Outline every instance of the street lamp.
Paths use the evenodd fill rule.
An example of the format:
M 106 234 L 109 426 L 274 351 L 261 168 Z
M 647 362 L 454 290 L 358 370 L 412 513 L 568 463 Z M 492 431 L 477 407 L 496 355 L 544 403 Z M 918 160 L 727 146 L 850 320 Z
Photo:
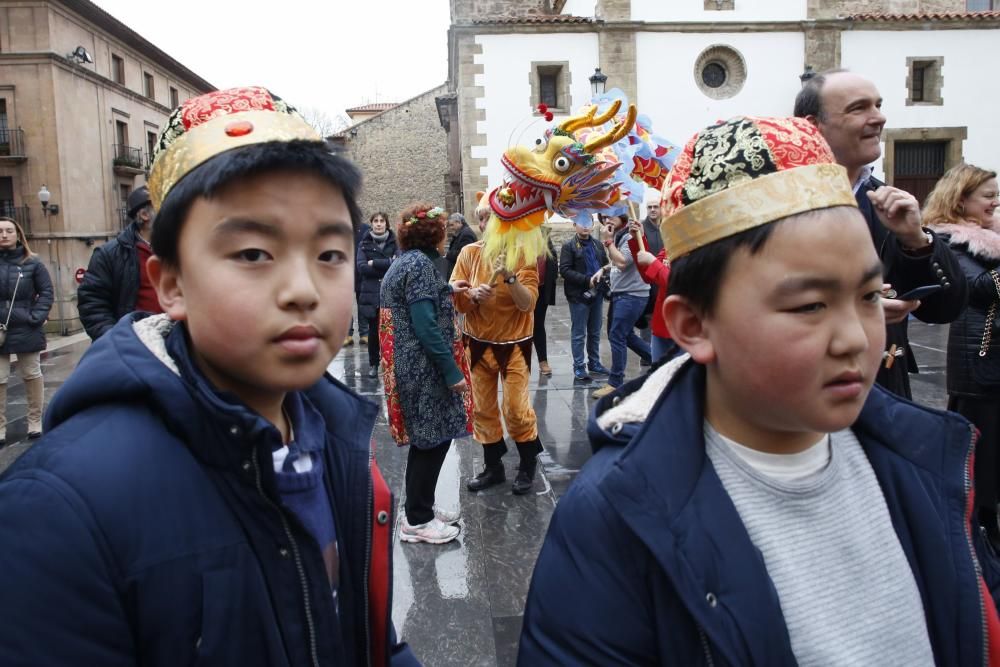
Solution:
M 588 78 L 591 85 L 592 97 L 596 98 L 604 94 L 608 77 L 602 73 L 600 68 L 596 67 L 593 75 Z
M 43 183 L 37 195 L 42 207 L 43 212 L 43 216 L 48 217 L 49 214 L 54 215 L 59 213 L 59 206 L 56 204 L 50 204 L 51 193 Z

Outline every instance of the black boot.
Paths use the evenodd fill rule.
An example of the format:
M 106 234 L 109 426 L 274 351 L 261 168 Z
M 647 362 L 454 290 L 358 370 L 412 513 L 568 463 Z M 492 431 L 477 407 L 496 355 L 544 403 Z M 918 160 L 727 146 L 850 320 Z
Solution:
M 524 495 L 531 491 L 537 466 L 537 456 L 543 449 L 537 436 L 534 440 L 521 443 L 516 443 L 520 458 L 520 462 L 517 475 L 512 487 L 512 492 L 516 495 Z
M 483 445 L 485 462 L 485 469 L 475 477 L 467 481 L 467 490 L 477 492 L 502 483 L 506 480 L 505 470 L 502 461 L 502 457 L 507 451 L 506 442 L 502 439 L 496 442 Z

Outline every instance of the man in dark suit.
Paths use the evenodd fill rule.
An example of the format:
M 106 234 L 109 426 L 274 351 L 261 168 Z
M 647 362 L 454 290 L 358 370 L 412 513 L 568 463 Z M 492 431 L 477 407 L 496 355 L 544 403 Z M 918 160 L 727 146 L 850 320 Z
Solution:
M 887 185 L 872 177 L 872 165 L 881 155 L 881 135 L 886 119 L 881 110 L 882 98 L 872 82 L 854 73 L 840 70 L 818 74 L 806 80 L 795 101 L 794 115 L 813 122 L 828 142 L 838 163 L 846 168 L 860 209 L 868 223 L 874 244 L 884 264 L 885 280 L 893 289 L 886 296 L 901 295 L 915 287 L 939 284 L 944 288 L 921 300 L 883 299 L 887 328 L 886 347 L 876 382 L 895 393 L 911 399 L 908 372 L 917 373 L 917 364 L 908 342 L 907 319 L 910 313 L 927 323 L 947 323 L 958 317 L 967 304 L 967 288 L 958 262 L 946 243 L 938 241 L 932 232 L 922 227 L 919 202 L 909 193 Z

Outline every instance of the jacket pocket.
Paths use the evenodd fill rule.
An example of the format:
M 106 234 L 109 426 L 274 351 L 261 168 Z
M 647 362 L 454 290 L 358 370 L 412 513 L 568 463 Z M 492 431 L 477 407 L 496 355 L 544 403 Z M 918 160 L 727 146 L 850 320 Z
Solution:
M 194 650 L 196 658 L 193 664 L 197 666 L 238 664 L 233 658 L 242 651 L 233 651 L 234 647 L 245 642 L 238 635 L 242 633 L 238 619 L 254 612 L 239 608 L 238 600 L 241 587 L 235 570 L 214 570 L 202 573 L 202 618 L 200 635 L 195 639 Z

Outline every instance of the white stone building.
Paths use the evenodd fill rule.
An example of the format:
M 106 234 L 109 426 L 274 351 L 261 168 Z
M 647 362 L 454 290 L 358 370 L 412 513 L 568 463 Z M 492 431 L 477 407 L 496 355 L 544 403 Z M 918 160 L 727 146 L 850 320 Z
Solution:
M 990 118 L 1000 106 L 1000 91 L 992 83 L 993 63 L 1000 36 L 1000 0 L 507 0 L 452 0 L 452 24 L 449 34 L 449 95 L 438 98 L 439 113 L 448 120 L 450 162 L 457 190 L 448 197 L 471 211 L 475 192 L 500 182 L 500 155 L 510 143 L 528 143 L 547 126 L 544 120 L 526 124 L 540 100 L 557 109 L 557 118 L 589 101 L 592 92 L 588 79 L 598 66 L 608 78 L 607 87 L 619 87 L 652 119 L 655 132 L 680 144 L 705 124 L 737 114 L 790 115 L 803 71 L 845 67 L 871 78 L 882 92 L 887 120 L 883 158 L 876 166 L 876 174 L 919 195 L 929 190 L 939 175 L 961 159 L 990 168 L 1000 167 L 1000 125 Z M 512 137 L 517 125 L 529 127 Z

